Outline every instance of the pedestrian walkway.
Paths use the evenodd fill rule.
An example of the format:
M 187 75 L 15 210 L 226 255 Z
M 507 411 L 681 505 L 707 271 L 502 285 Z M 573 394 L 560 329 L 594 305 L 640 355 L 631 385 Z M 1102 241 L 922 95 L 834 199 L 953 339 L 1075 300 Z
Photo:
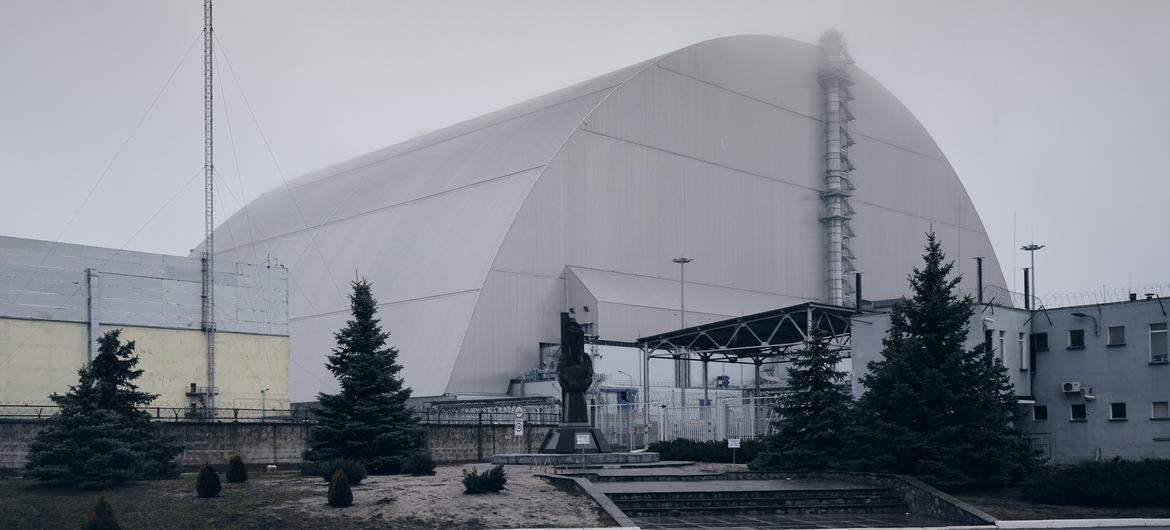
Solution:
M 644 530 L 705 529 L 736 530 L 759 529 L 804 529 L 940 527 L 952 524 L 941 520 L 908 514 L 803 514 L 797 515 L 763 514 L 750 515 L 740 514 L 675 517 L 651 517 L 633 518 L 634 523 Z
M 598 482 L 593 486 L 599 491 L 606 494 L 617 493 L 686 493 L 693 492 L 726 493 L 766 491 L 817 491 L 860 490 L 871 489 L 867 486 L 840 481 L 813 479 L 795 479 L 791 480 L 692 480 L 604 482 Z

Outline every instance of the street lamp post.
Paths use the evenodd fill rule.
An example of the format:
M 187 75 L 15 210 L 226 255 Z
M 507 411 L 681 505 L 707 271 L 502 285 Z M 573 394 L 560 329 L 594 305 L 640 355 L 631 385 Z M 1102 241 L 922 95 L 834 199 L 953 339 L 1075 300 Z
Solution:
M 685 415 L 686 398 L 686 394 L 685 390 L 689 383 L 689 357 L 688 353 L 684 351 L 681 358 L 676 365 L 676 371 L 679 375 L 680 399 Z M 681 256 L 671 261 L 680 265 L 680 329 L 686 329 L 685 310 L 685 265 L 693 261 L 693 259 Z
M 1031 297 L 1038 299 L 1037 295 L 1038 291 L 1036 287 L 1036 279 L 1034 255 L 1035 251 L 1043 248 L 1046 246 L 1033 243 L 1020 247 L 1021 250 L 1030 252 L 1031 266 Z
M 266 421 L 266 393 L 270 388 L 266 387 L 260 391 L 262 398 L 262 421 Z

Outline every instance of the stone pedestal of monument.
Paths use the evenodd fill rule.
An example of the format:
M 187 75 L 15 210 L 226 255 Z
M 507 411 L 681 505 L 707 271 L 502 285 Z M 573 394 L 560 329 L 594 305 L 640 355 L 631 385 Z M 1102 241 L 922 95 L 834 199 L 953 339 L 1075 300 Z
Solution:
M 586 423 L 581 424 L 571 423 L 562 423 L 548 432 L 540 447 L 540 453 L 562 454 L 581 453 L 610 453 L 611 449 L 602 432 Z
M 531 453 L 497 454 L 492 456 L 491 463 L 501 465 L 534 465 L 596 468 L 601 467 L 615 467 L 625 465 L 656 465 L 660 460 L 660 454 L 652 452 L 620 452 L 598 453 Z

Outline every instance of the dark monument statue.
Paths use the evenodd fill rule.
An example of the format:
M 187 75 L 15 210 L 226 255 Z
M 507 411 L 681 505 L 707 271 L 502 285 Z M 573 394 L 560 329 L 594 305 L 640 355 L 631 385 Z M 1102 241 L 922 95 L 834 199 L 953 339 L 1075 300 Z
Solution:
M 609 445 L 601 432 L 590 425 L 585 394 L 592 384 L 594 373 L 591 356 L 585 352 L 585 335 L 581 326 L 566 313 L 561 313 L 561 350 L 557 366 L 557 373 L 562 392 L 562 415 L 560 425 L 549 432 L 541 446 L 541 453 L 610 453 Z

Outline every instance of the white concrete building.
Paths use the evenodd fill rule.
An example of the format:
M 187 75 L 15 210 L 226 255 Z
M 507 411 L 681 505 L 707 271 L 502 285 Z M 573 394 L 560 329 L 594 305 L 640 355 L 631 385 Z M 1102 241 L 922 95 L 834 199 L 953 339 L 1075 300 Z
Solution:
M 323 362 L 348 314 L 347 296 L 355 271 L 372 281 L 385 325 L 405 367 L 403 374 L 417 396 L 505 394 L 509 380 L 538 367 L 540 344 L 558 342 L 558 313 L 569 310 L 604 340 L 625 341 L 679 327 L 679 266 L 671 259 L 686 255 L 686 319 L 690 325 L 811 301 L 850 303 L 851 271 L 864 271 L 866 299 L 894 298 L 906 293 L 906 273 L 920 261 L 925 232 L 932 227 L 966 276 L 964 288 L 974 291 L 973 256 L 986 257 L 986 285 L 1003 287 L 1004 280 L 979 216 L 943 153 L 909 111 L 877 81 L 853 65 L 828 33 L 824 47 L 770 36 L 736 36 L 699 43 L 538 98 L 307 175 L 263 195 L 218 228 L 234 233 L 235 244 L 218 247 L 224 260 L 246 260 L 255 255 L 275 257 L 289 268 L 289 332 L 291 336 L 293 400 L 301 402 L 336 387 Z
M 182 417 L 193 409 L 201 417 L 208 388 L 207 344 L 201 321 L 202 263 L 199 259 L 0 236 L 0 412 L 20 416 L 29 413 L 11 405 L 42 405 L 50 403 L 48 396 L 77 383 L 77 371 L 97 354 L 97 338 L 110 329 L 122 329 L 121 340 L 134 340 L 144 375 L 136 382 L 142 390 L 161 395 L 153 404 L 161 415 Z M 289 342 L 287 322 L 287 272 L 284 268 L 217 260 L 214 278 L 216 289 L 216 405 L 220 417 L 232 418 L 232 408 L 289 410 Z

